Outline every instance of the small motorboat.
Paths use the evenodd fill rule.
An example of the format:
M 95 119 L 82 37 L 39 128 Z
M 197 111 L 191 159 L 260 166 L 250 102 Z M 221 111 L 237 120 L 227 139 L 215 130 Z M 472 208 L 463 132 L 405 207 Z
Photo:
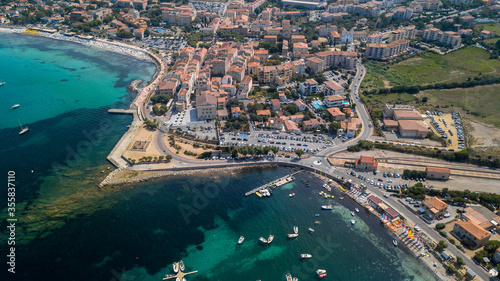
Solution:
M 392 241 L 394 246 L 397 246 L 398 244 L 397 240 L 394 240 Z
M 322 222 L 318 221 L 313 222 L 316 224 L 322 224 L 320 223 Z
M 359 213 L 359 209 L 357 208 L 355 208 L 355 210 L 358 214 Z
M 20 107 L 20 104 L 15 104 L 10 108 L 13 109 Z
M 298 228 L 299 227 L 295 226 L 293 228 L 295 234 L 298 234 Z
M 274 237 L 274 235 L 271 235 L 268 237 L 267 244 L 269 244 L 273 241 Z
M 312 233 L 314 233 L 314 229 L 310 228 L 307 229 Z
M 332 210 L 333 208 L 333 206 L 331 205 L 324 205 L 320 207 L 324 210 Z
M 182 280 L 178 277 L 176 277 L 176 281 L 180 281 Z
M 182 260 L 179 262 L 179 269 L 180 271 L 184 271 L 185 270 L 185 266 Z
M 351 215 L 354 216 L 355 216 L 355 213 L 351 211 Z
M 315 217 L 319 217 L 321 215 L 319 214 L 315 214 Z
M 307 259 L 312 258 L 312 255 L 310 254 L 301 254 L 301 259 Z
M 180 272 L 179 271 L 179 264 L 178 262 L 174 262 L 173 265 L 173 271 L 176 273 Z
M 351 220 L 351 224 L 353 225 L 357 222 L 354 220 L 355 219 Z
M 341 200 L 342 200 L 345 198 L 343 197 L 338 198 Z
M 319 269 L 315 272 L 317 273 L 317 277 L 319 278 L 323 278 L 327 276 L 327 274 L 326 270 L 320 269 Z
M 287 273 L 286 276 L 286 280 L 289 281 L 293 281 L 292 277 L 290 273 Z
M 239 240 L 238 241 L 238 245 L 241 245 L 245 238 L 243 237 L 245 236 L 240 236 Z
M 291 280 L 294 281 L 298 281 L 298 279 L 299 278 L 295 277 Z
M 268 240 L 264 239 L 266 238 L 260 237 L 259 240 L 260 241 L 266 244 L 268 243 Z
M 291 239 L 294 238 L 298 237 L 298 234 L 294 233 L 292 234 L 287 234 L 287 237 Z
M 295 193 L 291 193 L 290 192 L 289 197 L 291 197 L 295 196 Z
M 256 195 L 260 197 L 262 197 L 262 193 L 261 195 L 258 191 L 254 193 L 256 194 Z

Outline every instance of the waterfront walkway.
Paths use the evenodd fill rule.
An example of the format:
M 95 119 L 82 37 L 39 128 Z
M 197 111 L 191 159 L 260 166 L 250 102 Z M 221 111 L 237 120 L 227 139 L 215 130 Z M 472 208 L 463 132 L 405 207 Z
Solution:
M 269 188 L 270 186 L 274 185 L 277 187 L 287 183 L 293 180 L 293 175 L 294 175 L 300 172 L 301 171 L 298 171 L 291 174 L 280 178 L 267 184 L 261 186 L 250 191 L 245 193 L 246 196 L 248 196 L 255 193 L 256 192 L 265 188 Z

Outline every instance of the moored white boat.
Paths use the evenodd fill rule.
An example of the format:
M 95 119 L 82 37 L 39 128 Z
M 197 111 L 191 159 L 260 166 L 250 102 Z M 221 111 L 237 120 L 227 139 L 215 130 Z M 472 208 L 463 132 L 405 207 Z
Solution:
M 317 273 L 317 277 L 319 278 L 323 278 L 327 276 L 327 274 L 326 270 L 320 269 L 319 269 L 315 272 Z
M 351 220 L 351 224 L 353 225 L 357 222 L 355 220 Z
M 295 196 L 295 193 L 291 193 L 290 192 L 289 197 L 291 197 Z
M 182 280 L 178 277 L 176 277 L 176 281 L 180 281 Z
M 324 210 L 332 210 L 333 208 L 333 206 L 331 205 L 323 205 L 321 208 Z
M 0 86 L 4 85 L 6 83 L 4 82 L 0 82 Z
M 179 269 L 180 271 L 184 271 L 185 270 L 185 266 L 182 260 L 179 262 Z
M 15 104 L 10 108 L 13 109 L 20 107 L 20 104 Z
M 269 244 L 273 241 L 274 237 L 274 235 L 271 235 L 268 237 L 267 244 Z
M 298 281 L 298 279 L 299 278 L 295 277 L 291 280 L 294 281 Z
M 21 135 L 27 132 L 29 129 L 30 128 L 26 127 L 23 128 L 22 124 L 21 124 L 19 120 L 19 123 L 21 130 L 19 133 L 19 135 Z
M 312 233 L 314 233 L 314 229 L 310 228 L 307 229 Z
M 351 211 L 351 215 L 354 216 L 355 216 L 355 213 Z
M 260 237 L 259 240 L 260 241 L 266 244 L 268 243 L 268 240 L 264 239 L 266 238 Z
M 286 280 L 288 281 L 292 281 L 292 277 L 290 273 L 287 273 L 286 276 Z
M 292 234 L 287 234 L 287 237 L 290 238 L 294 238 L 298 237 L 298 234 L 294 233 Z
M 359 213 L 359 209 L 357 208 L 355 208 L 355 210 L 358 214 Z
M 397 240 L 393 240 L 393 245 L 395 246 L 399 245 L 398 244 Z
M 240 236 L 240 237 L 238 241 L 238 245 L 241 245 L 243 242 L 245 238 L 243 237 L 245 236 Z
M 295 226 L 293 228 L 295 234 L 298 234 L 298 228 L 299 227 Z
M 312 258 L 312 255 L 310 254 L 301 254 L 301 258 L 303 259 L 307 259 Z
M 174 262 L 173 265 L 173 271 L 176 273 L 180 272 L 179 271 L 179 264 L 178 262 Z

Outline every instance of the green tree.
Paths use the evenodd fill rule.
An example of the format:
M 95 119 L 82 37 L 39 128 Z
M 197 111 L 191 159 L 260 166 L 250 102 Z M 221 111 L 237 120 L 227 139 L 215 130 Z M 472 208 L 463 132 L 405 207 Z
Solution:
M 448 244 L 445 243 L 444 240 L 440 240 L 436 246 L 436 250 L 439 252 L 441 252 L 446 248 L 448 247 Z
M 456 257 L 456 262 L 459 267 L 463 266 L 464 264 L 465 266 L 465 263 L 463 259 L 459 256 Z
M 450 274 L 454 274 L 456 271 L 455 267 L 454 267 L 451 265 L 449 265 L 446 270 L 447 273 Z
M 336 122 L 331 122 L 329 125 L 329 129 L 334 132 L 338 132 L 336 131 L 339 130 L 341 127 L 340 123 Z
M 297 149 L 296 151 L 295 149 L 295 153 L 300 159 L 301 157 L 304 153 L 304 151 L 299 149 Z
M 157 127 L 158 126 L 157 123 L 154 122 L 148 119 L 146 119 L 145 122 L 147 128 L 155 130 Z
M 274 154 L 277 154 L 279 150 L 277 150 L 279 149 L 275 147 L 271 147 L 270 150 L 273 151 Z
M 445 224 L 443 223 L 440 223 L 436 224 L 435 228 L 438 230 L 444 229 L 445 228 Z

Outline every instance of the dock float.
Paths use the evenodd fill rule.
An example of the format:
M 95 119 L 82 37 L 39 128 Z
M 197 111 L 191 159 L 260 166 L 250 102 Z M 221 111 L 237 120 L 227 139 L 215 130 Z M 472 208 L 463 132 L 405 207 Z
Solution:
M 300 170 L 289 175 L 282 177 L 267 184 L 261 186 L 245 193 L 245 196 L 248 196 L 255 193 L 256 192 L 265 188 L 267 188 L 274 185 L 277 187 L 287 183 L 293 180 L 293 176 L 298 173 L 300 173 Z
M 197 273 L 199 271 L 195 271 L 184 273 L 186 272 L 179 271 L 176 275 L 168 277 L 163 278 L 163 280 L 171 279 L 176 278 L 180 278 L 178 279 L 182 280 L 184 276 L 191 274 Z

